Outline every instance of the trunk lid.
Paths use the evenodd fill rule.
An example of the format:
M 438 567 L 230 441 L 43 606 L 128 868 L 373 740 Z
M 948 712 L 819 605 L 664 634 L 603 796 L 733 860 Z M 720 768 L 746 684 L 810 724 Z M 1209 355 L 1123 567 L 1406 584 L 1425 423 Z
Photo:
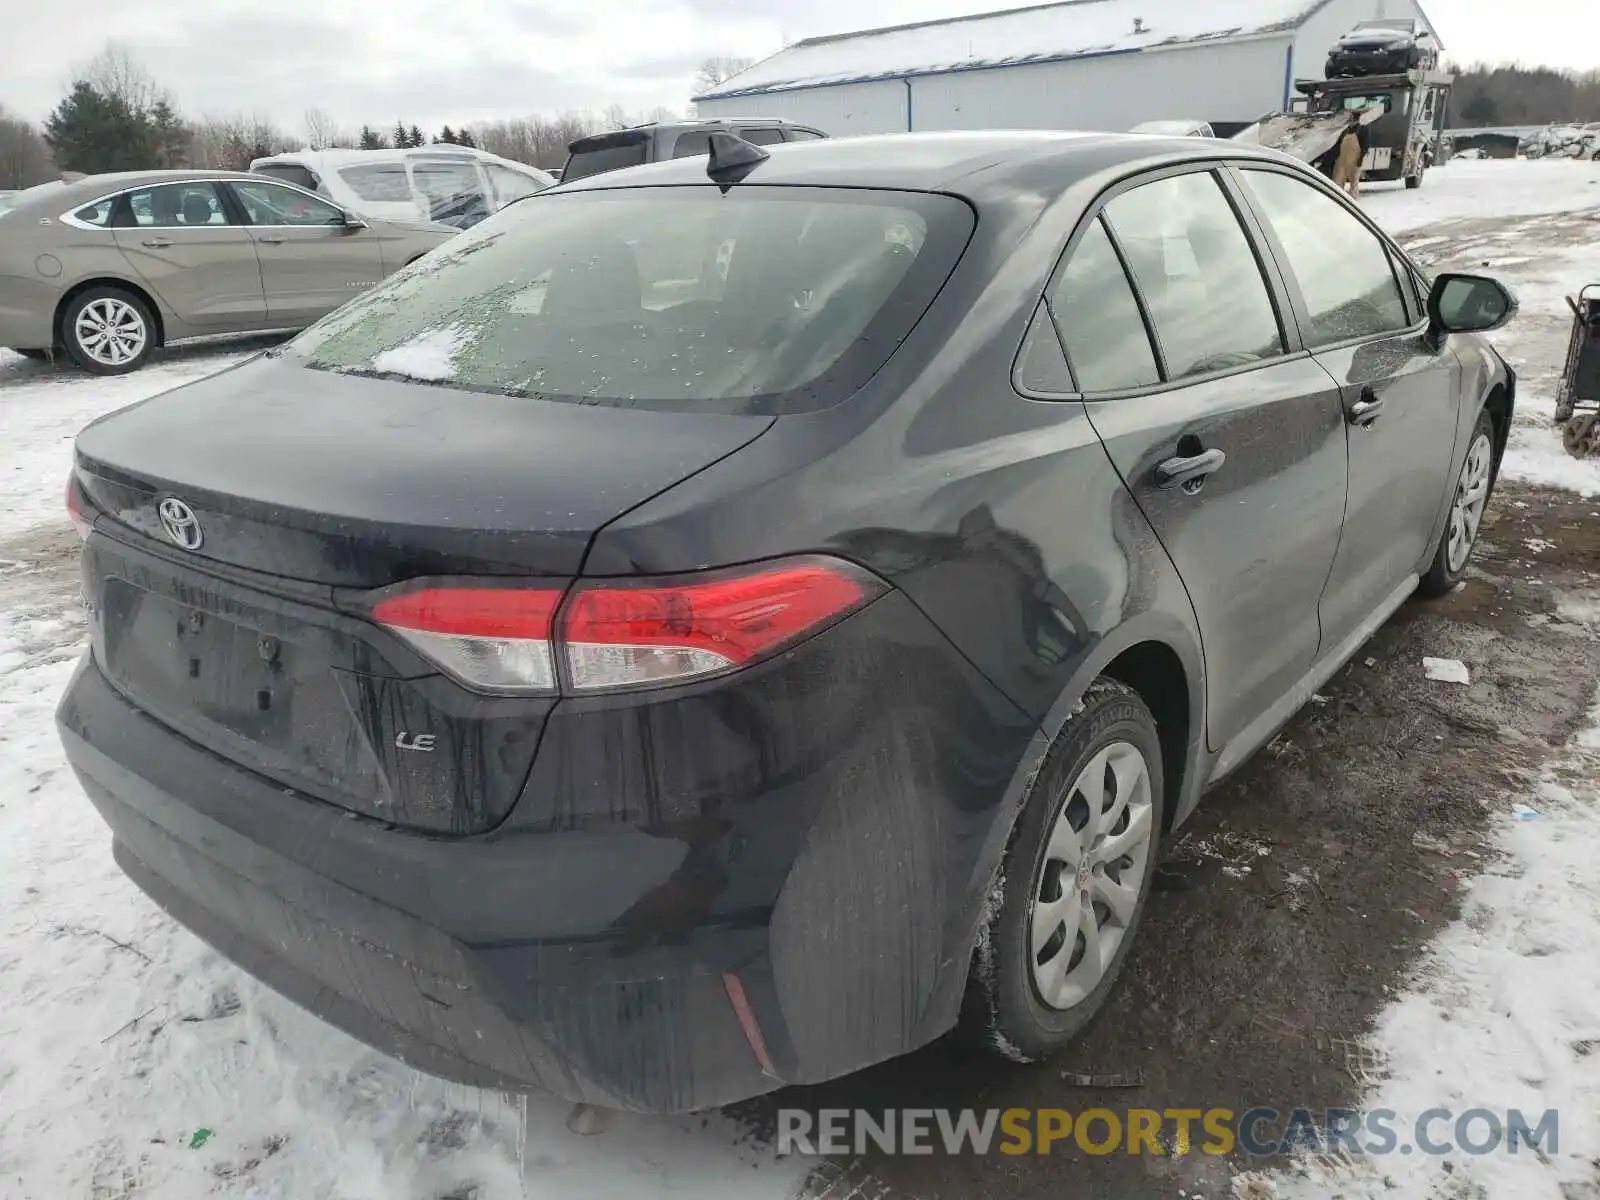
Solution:
M 508 397 L 314 370 L 286 360 L 261 359 L 102 418 L 79 433 L 76 446 L 79 479 L 93 504 L 117 521 L 159 542 L 173 544 L 158 512 L 162 499 L 177 498 L 191 510 L 200 528 L 200 544 L 186 555 L 279 577 L 344 587 L 375 588 L 418 576 L 461 574 L 570 576 L 577 573 L 592 534 L 615 517 L 749 443 L 771 426 L 772 417 L 640 410 Z
M 204 747 L 310 797 L 404 827 L 445 835 L 481 833 L 504 819 L 524 785 L 554 697 L 484 696 L 464 688 L 380 626 L 352 614 L 352 594 L 415 577 L 449 575 L 575 576 L 594 532 L 614 517 L 748 443 L 770 426 L 773 418 L 641 411 L 533 401 L 331 374 L 266 359 L 105 417 L 78 436 L 75 482 L 98 510 L 82 563 L 96 660 L 112 684 L 153 717 Z M 191 549 L 163 523 L 160 504 L 172 498 L 187 506 L 202 535 Z

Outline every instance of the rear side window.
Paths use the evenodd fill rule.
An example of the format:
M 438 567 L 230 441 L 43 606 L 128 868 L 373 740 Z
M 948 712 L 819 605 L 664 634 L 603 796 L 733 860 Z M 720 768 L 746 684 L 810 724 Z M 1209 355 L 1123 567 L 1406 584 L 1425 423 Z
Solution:
M 743 130 L 740 135 L 744 140 L 757 145 L 763 145 L 778 144 L 784 141 L 782 128 L 772 127 L 752 128 Z
M 790 129 L 790 140 L 794 141 L 817 140 L 823 138 L 824 135 L 808 129 L 798 128 Z
M 647 162 L 648 149 L 646 139 L 624 143 L 591 147 L 584 147 L 570 155 L 562 177 L 563 182 L 570 181 L 642 164 Z
M 397 202 L 409 202 L 412 198 L 406 171 L 402 162 L 365 164 L 341 168 L 338 172 L 340 178 L 358 198 L 365 201 Z
M 1164 178 L 1138 187 L 1110 201 L 1105 212 L 1152 318 L 1169 381 L 1270 359 L 1283 353 L 1282 336 L 1268 286 L 1249 241 L 1218 180 L 1209 171 Z
M 910 332 L 959 258 L 972 228 L 971 209 L 951 196 L 844 189 L 752 188 L 730 192 L 699 185 L 691 187 L 540 194 L 432 254 L 422 265 L 357 298 L 286 347 L 313 367 L 357 374 L 401 377 L 459 389 L 596 404 L 734 412 L 781 413 L 821 408 L 857 390 Z
M 110 222 L 116 198 L 112 197 L 98 201 L 73 213 L 73 218 L 82 223 L 99 227 L 106 227 Z
M 1144 322 L 1124 269 L 1099 219 L 1087 229 L 1052 291 L 1049 304 L 1058 325 L 1079 390 L 1086 392 L 1103 392 L 1147 386 L 1158 382 L 1160 378 Z
M 1385 244 L 1337 201 L 1310 185 L 1281 173 L 1248 170 L 1241 172 L 1283 248 L 1309 313 L 1310 327 L 1304 337 L 1309 349 L 1401 331 L 1411 323 Z

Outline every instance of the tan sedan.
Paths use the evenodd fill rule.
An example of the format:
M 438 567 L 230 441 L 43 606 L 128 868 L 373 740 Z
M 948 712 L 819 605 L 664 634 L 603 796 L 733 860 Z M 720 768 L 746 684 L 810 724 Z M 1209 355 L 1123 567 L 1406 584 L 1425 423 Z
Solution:
M 60 350 L 90 373 L 119 375 L 139 368 L 158 344 L 220 333 L 303 328 L 456 234 L 457 229 L 425 223 L 363 218 L 303 189 L 264 176 L 221 172 L 153 171 L 83 177 L 75 182 L 46 184 L 19 193 L 15 207 L 0 215 L 0 344 L 37 358 Z

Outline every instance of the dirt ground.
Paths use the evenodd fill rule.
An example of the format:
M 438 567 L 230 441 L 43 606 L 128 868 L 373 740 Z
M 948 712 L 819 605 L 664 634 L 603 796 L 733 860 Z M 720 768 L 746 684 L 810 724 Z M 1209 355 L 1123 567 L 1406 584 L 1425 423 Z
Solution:
M 1487 516 L 1472 578 L 1443 601 L 1409 603 L 1265 750 L 1208 799 L 1173 841 L 1122 988 L 1077 1046 L 1053 1063 L 1027 1068 L 982 1060 L 948 1043 L 827 1086 L 783 1091 L 745 1108 L 743 1117 L 771 1129 L 778 1107 L 1125 1108 L 1321 1108 L 1353 1103 L 1369 1070 L 1358 1040 L 1379 1007 L 1416 961 L 1421 944 L 1455 916 L 1459 882 L 1481 868 L 1480 847 L 1490 821 L 1506 819 L 1513 796 L 1578 725 L 1600 671 L 1600 502 L 1503 483 Z M 823 1164 L 813 1175 L 809 1194 L 819 1200 L 960 1200 L 1227 1196 L 1230 1173 L 1262 1164 L 1203 1158 L 1087 1156 L 1072 1146 L 1046 1157 L 908 1157 Z M 1471 670 L 1471 686 L 1428 681 L 1423 675 L 1423 655 L 1462 659 Z M 1072 1086 L 1061 1074 L 1142 1075 L 1143 1086 L 1101 1090 Z

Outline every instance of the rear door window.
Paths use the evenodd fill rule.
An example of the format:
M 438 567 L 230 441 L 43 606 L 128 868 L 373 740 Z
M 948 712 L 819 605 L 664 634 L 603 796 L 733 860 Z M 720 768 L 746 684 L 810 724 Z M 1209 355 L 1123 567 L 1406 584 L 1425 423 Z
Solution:
M 779 127 L 760 127 L 741 130 L 740 137 L 754 145 L 764 145 L 777 144 L 784 141 L 783 130 Z
M 1210 172 L 1197 172 L 1157 180 L 1137 187 L 1111 200 L 1104 210 L 1151 317 L 1169 381 L 1272 359 L 1285 349 L 1270 289 L 1250 242 L 1217 178 Z
M 1124 268 L 1100 220 L 1096 219 L 1083 235 L 1049 296 L 1049 306 L 1057 323 L 1079 391 L 1102 392 L 1144 387 L 1159 382 L 1160 375 L 1144 321 Z
M 1354 340 L 1394 333 L 1407 329 L 1412 323 L 1385 243 L 1333 198 L 1309 184 L 1283 174 L 1248 169 L 1240 171 L 1287 256 L 1287 266 L 1299 286 L 1311 322 L 1304 339 L 1310 350 Z
M 773 413 L 822 408 L 858 389 L 910 332 L 959 258 L 972 229 L 971 209 L 954 198 L 930 194 L 806 188 L 721 189 L 689 187 L 542 194 L 512 208 L 499 219 L 440 248 L 424 265 L 362 295 L 291 343 L 286 353 L 302 355 L 311 367 L 359 374 L 394 375 L 459 389 L 596 404 Z
M 464 228 L 489 216 L 488 201 L 475 163 L 414 159 L 410 165 L 413 184 L 427 202 L 429 220 Z
M 230 224 L 228 213 L 214 184 L 200 181 L 188 183 L 178 183 L 137 190 L 126 194 L 126 209 L 133 225 L 144 227 L 177 228 Z

